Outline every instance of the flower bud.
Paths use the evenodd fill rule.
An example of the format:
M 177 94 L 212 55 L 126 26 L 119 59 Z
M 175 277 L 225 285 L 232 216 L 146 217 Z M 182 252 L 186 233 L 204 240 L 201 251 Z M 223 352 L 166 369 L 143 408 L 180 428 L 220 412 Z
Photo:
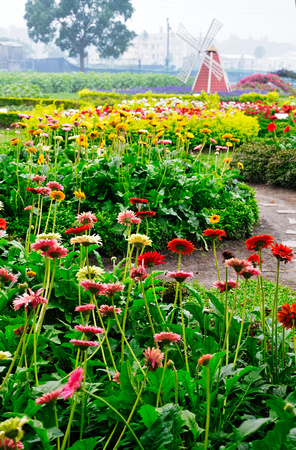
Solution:
M 18 285 L 18 289 L 19 289 L 21 293 L 23 293 L 28 289 L 28 285 L 25 281 L 24 283 Z
M 294 413 L 294 408 L 293 404 L 289 403 L 287 403 L 284 408 L 284 410 L 288 412 L 289 413 Z

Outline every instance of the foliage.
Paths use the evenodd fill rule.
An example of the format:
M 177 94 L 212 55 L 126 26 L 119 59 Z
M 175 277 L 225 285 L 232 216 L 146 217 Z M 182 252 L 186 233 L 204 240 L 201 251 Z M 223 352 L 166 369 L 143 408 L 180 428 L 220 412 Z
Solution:
M 133 8 L 129 0 L 83 0 L 72 2 L 66 0 L 62 0 L 58 2 L 54 0 L 47 1 L 41 0 L 27 0 L 25 18 L 26 20 L 30 38 L 36 42 L 40 41 L 47 44 L 52 41 L 63 51 L 67 50 L 72 57 L 79 56 L 80 60 L 80 70 L 84 73 L 84 59 L 87 55 L 87 49 L 92 45 L 96 47 L 102 57 L 113 57 L 117 58 L 124 52 L 135 35 L 135 33 L 128 30 L 124 23 L 130 18 L 133 12 Z
M 125 89 L 140 86 L 146 87 L 165 86 L 181 86 L 182 82 L 174 75 L 166 74 L 144 73 L 136 73 L 124 72 L 118 73 L 94 72 L 80 73 L 82 72 L 72 73 L 44 73 L 28 71 L 23 73 L 17 72 L 6 72 L 2 71 L 0 74 L 0 82 L 2 86 L 8 84 L 30 84 L 39 86 L 43 94 L 50 93 L 68 92 L 72 93 L 84 89 L 104 89 L 111 90 L 120 88 Z M 189 79 L 188 83 L 191 85 L 193 80 Z
M 5 97 L 34 97 L 39 96 L 41 95 L 41 91 L 39 87 L 40 86 L 35 85 L 19 84 L 10 84 L 8 85 L 2 85 L 0 88 L 0 96 Z
M 259 100 L 263 102 L 272 103 L 273 103 L 277 102 L 279 98 L 279 94 L 275 91 L 271 91 L 266 94 L 257 93 L 253 92 L 247 93 L 242 94 L 239 98 L 239 101 L 243 103 L 244 102 L 256 102 Z
M 278 185 L 289 188 L 295 188 L 296 184 L 295 177 L 296 173 L 295 168 L 296 153 L 295 146 L 295 136 L 290 138 L 286 138 L 275 142 L 273 141 L 266 142 L 262 140 L 251 143 L 247 143 L 241 146 L 238 153 L 235 154 L 234 163 L 240 161 L 244 167 L 243 174 L 246 180 L 263 183 L 267 182 L 272 185 Z

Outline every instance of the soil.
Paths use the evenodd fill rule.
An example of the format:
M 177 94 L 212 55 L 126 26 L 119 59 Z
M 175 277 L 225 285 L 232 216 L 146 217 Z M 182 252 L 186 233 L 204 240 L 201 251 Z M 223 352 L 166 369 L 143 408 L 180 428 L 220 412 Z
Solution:
M 253 236 L 256 235 L 268 234 L 274 237 L 275 242 L 282 243 L 291 247 L 296 251 L 296 190 L 287 189 L 279 187 L 273 187 L 266 185 L 252 184 L 248 184 L 256 190 L 256 196 L 260 214 L 260 221 L 258 225 L 254 227 Z M 185 271 L 192 271 L 196 280 L 207 289 L 211 288 L 213 283 L 218 280 L 212 247 L 207 252 L 201 248 L 196 250 L 190 255 L 182 255 L 181 269 Z M 239 241 L 224 239 L 217 246 L 216 251 L 222 279 L 224 272 L 222 252 L 229 249 L 238 259 L 243 259 L 252 254 L 246 250 L 245 241 Z M 288 286 L 296 291 L 296 259 L 293 262 L 285 264 L 281 262 L 280 269 L 280 283 Z M 271 254 L 270 249 L 263 249 L 262 253 L 263 265 L 263 277 L 269 280 L 275 281 L 276 277 L 276 258 Z M 166 263 L 160 266 L 160 270 L 168 270 L 173 271 L 177 269 L 178 255 L 167 251 L 165 254 Z M 113 270 L 109 259 L 103 258 L 104 266 L 106 270 Z M 295 231 L 295 236 L 286 233 L 287 230 Z M 295 219 L 295 224 L 290 224 L 289 219 Z M 287 213 L 280 213 L 277 211 L 290 211 Z M 295 211 L 294 215 L 291 211 Z

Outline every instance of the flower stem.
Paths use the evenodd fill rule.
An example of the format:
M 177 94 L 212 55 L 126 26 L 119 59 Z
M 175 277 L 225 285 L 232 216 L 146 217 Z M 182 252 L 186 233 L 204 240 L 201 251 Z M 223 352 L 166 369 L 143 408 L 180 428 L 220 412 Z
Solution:
M 163 367 L 162 374 L 160 382 L 157 396 L 156 407 L 157 409 L 159 406 L 159 405 L 161 394 L 161 390 L 163 382 L 165 370 L 166 370 L 167 356 L 168 351 L 168 347 L 166 344 L 165 349 L 165 358 Z
M 241 323 L 240 331 L 238 340 L 237 345 L 234 361 L 233 366 L 233 370 L 235 367 L 235 365 L 238 357 L 239 349 L 241 341 L 244 323 L 245 313 L 246 309 L 247 293 L 247 279 L 245 279 L 244 299 L 243 303 L 243 307 Z
M 215 261 L 217 272 L 219 282 L 221 280 L 220 276 L 219 267 L 217 259 L 216 250 L 216 243 L 214 238 L 213 243 L 213 250 Z
M 210 376 L 209 367 L 207 364 L 206 369 L 206 390 L 207 408 L 206 425 L 205 438 L 204 445 L 204 449 L 207 450 L 208 448 L 208 438 L 209 434 L 210 416 Z
M 147 372 L 143 381 L 140 389 L 135 402 L 133 406 L 132 410 L 126 422 L 126 424 L 114 447 L 115 450 L 118 446 L 125 432 L 125 431 L 131 420 L 137 405 L 139 401 L 145 385 L 146 384 Z
M 56 402 L 55 402 L 53 406 L 55 418 L 55 420 L 56 427 L 59 431 L 58 417 L 57 413 Z M 57 450 L 60 450 L 60 438 L 58 435 L 57 440 Z
M 101 397 L 99 397 L 92 393 L 87 391 L 85 391 L 87 394 L 93 397 L 102 402 L 115 412 L 121 419 L 129 429 L 138 445 L 142 450 L 145 450 L 140 442 L 132 429 L 123 416 L 110 404 L 104 399 Z M 64 450 L 63 448 L 60 450 Z M 144 375 L 146 375 L 145 372 Z M 115 446 L 114 449 L 115 450 Z
M 181 317 L 183 336 L 184 348 L 185 360 L 186 368 L 187 372 L 190 372 L 189 368 L 187 350 L 186 337 L 184 320 L 182 296 L 182 287 L 180 284 L 180 307 Z
M 118 327 L 122 335 L 127 346 L 139 368 L 145 377 L 145 373 L 142 368 L 139 362 L 129 344 L 121 327 L 116 313 L 115 308 L 113 296 L 112 297 L 112 303 L 114 314 L 115 319 Z
M 18 346 L 15 352 L 14 357 L 11 363 L 7 373 L 5 377 L 0 386 L 0 391 L 2 390 L 5 385 L 8 378 L 13 368 L 19 352 L 24 340 L 25 339 L 27 326 L 31 317 L 32 312 L 31 311 L 27 319 L 27 320 L 24 325 L 24 331 L 21 336 Z
M 143 297 L 147 314 L 148 316 L 149 321 L 153 335 L 154 336 L 156 334 L 155 331 L 153 324 L 151 315 L 150 314 L 149 308 L 146 297 L 142 280 L 140 277 L 140 283 Z M 156 345 L 158 349 L 158 344 L 156 341 Z
M 72 423 L 74 414 L 76 407 L 77 402 L 79 394 L 79 392 L 75 392 L 75 397 L 73 401 L 72 400 L 70 415 L 66 431 L 64 438 L 62 443 L 61 450 L 64 450 L 67 444 L 67 441 L 70 434 L 71 428 Z

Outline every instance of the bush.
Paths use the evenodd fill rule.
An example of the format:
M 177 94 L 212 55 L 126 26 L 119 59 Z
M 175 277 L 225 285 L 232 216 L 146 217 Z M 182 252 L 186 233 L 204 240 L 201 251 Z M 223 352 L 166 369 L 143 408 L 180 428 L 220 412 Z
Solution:
M 289 188 L 296 188 L 296 144 L 292 141 L 283 140 L 276 142 L 266 142 L 262 140 L 260 141 L 247 143 L 241 146 L 238 152 L 235 154 L 233 163 L 241 162 L 244 166 L 243 175 L 246 180 L 254 182 L 263 183 L 267 182 L 272 185 L 278 185 Z
M 278 102 L 279 96 L 278 92 L 274 91 L 273 91 L 266 94 L 262 94 L 254 92 L 242 94 L 239 98 L 239 101 L 243 103 L 246 102 L 251 102 L 262 101 L 270 103 Z

